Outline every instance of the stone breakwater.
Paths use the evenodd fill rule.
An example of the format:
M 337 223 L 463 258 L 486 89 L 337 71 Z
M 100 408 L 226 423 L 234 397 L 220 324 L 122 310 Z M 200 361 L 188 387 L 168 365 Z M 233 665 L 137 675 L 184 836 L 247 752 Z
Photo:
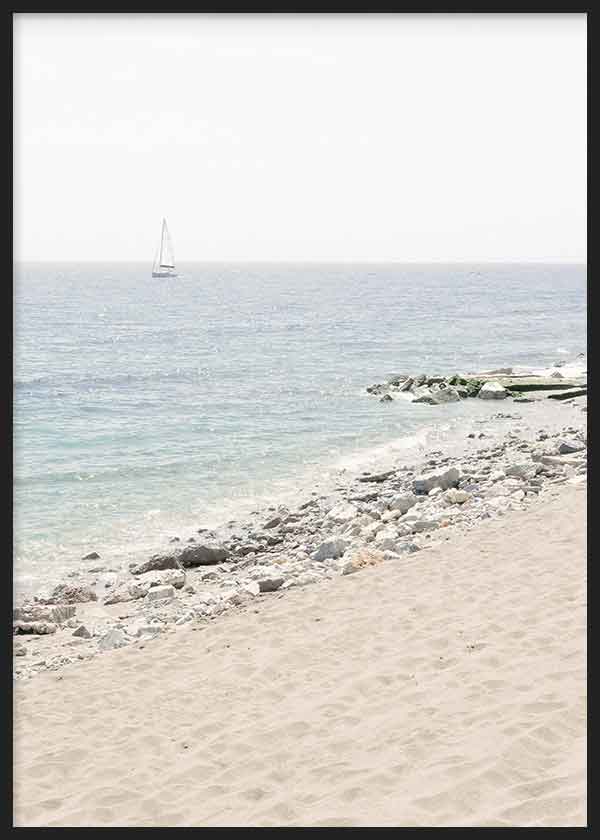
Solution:
M 397 374 L 390 377 L 384 382 L 367 386 L 366 391 L 370 394 L 379 396 L 381 402 L 392 402 L 399 394 L 417 404 L 439 405 L 469 398 L 490 399 L 505 399 L 511 397 L 516 402 L 528 402 L 545 397 L 561 400 L 569 400 L 579 396 L 587 395 L 587 372 L 575 376 L 565 377 L 559 368 L 560 362 L 548 375 L 542 376 L 515 373 L 512 368 L 503 368 L 478 374 L 439 376 Z
M 258 598 L 282 596 L 288 588 L 314 585 L 337 576 L 358 573 L 367 575 L 369 566 L 408 558 L 418 563 L 419 552 L 483 520 L 542 503 L 546 492 L 557 484 L 585 484 L 587 472 L 586 398 L 578 398 L 570 408 L 557 403 L 551 414 L 569 413 L 570 425 L 555 424 L 551 429 L 526 427 L 518 415 L 497 415 L 510 421 L 511 429 L 485 447 L 485 435 L 467 434 L 463 455 L 454 458 L 438 450 L 430 451 L 420 463 L 346 478 L 328 497 L 314 493 L 296 507 L 274 506 L 256 514 L 261 522 L 229 522 L 223 533 L 201 529 L 184 543 L 177 537 L 172 538 L 170 550 L 157 553 L 140 562 L 118 569 L 103 566 L 98 551 L 88 557 L 96 563 L 84 572 L 71 573 L 68 581 L 15 607 L 13 617 L 15 679 L 28 678 L 45 669 L 55 670 L 128 645 L 145 645 L 163 633 L 176 632 L 183 623 L 205 624 L 229 610 L 245 610 Z

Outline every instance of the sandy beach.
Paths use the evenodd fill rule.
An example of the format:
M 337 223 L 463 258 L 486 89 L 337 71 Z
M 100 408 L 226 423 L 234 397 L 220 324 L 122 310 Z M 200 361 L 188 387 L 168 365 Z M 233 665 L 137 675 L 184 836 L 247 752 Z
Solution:
M 321 826 L 452 826 L 562 826 L 586 824 L 586 492 L 584 483 L 553 487 L 527 510 L 508 510 L 503 517 L 479 522 L 469 531 L 408 556 L 345 577 L 256 599 L 243 611 L 226 613 L 213 623 L 184 625 L 176 632 L 15 684 L 14 765 L 14 821 L 16 826 Z
M 404 15 L 15 14 L 10 23 L 14 190 L 11 248 L 12 775 L 9 781 L 13 828 L 387 828 L 588 827 L 587 716 L 588 411 L 589 289 L 587 194 L 588 15 Z

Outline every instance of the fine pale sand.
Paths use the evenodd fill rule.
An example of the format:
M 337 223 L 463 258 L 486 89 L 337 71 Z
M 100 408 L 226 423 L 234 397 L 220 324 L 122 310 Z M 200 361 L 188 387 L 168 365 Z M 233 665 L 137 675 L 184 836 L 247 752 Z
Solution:
M 526 511 L 514 511 L 422 552 L 316 586 L 261 596 L 245 610 L 223 616 L 208 625 L 184 626 L 154 641 L 114 651 L 57 672 L 47 672 L 15 686 L 14 779 L 14 822 L 18 826 L 198 825 L 431 825 L 586 825 L 586 562 L 585 487 L 555 489 Z

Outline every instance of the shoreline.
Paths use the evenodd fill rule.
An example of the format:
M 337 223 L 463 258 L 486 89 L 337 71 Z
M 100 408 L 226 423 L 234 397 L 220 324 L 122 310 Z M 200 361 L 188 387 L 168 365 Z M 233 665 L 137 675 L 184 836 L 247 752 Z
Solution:
M 301 464 L 276 463 L 269 478 L 262 474 L 229 491 L 220 486 L 212 498 L 205 499 L 206 492 L 199 493 L 195 504 L 188 498 L 180 505 L 158 500 L 116 520 L 108 519 L 103 528 L 99 517 L 91 512 L 87 530 L 81 523 L 56 535 L 48 543 L 28 544 L 29 536 L 15 541 L 15 572 L 13 596 L 17 603 L 38 594 L 41 588 L 56 585 L 65 579 L 83 574 L 85 556 L 92 552 L 100 553 L 104 567 L 123 570 L 131 560 L 140 562 L 149 554 L 166 546 L 173 536 L 188 540 L 200 526 L 226 535 L 228 522 L 250 521 L 271 507 L 299 505 L 313 489 L 324 495 L 335 492 L 335 487 L 363 470 L 389 468 L 401 464 L 415 464 L 430 449 L 441 449 L 459 457 L 466 432 L 482 432 L 496 439 L 507 424 L 506 411 L 497 411 L 497 401 L 471 399 L 435 407 L 413 404 L 418 392 L 429 391 L 426 386 L 399 394 L 395 385 L 387 393 L 397 404 L 379 407 L 370 387 L 362 387 L 353 399 L 370 406 L 371 416 L 381 415 L 386 437 L 358 441 L 349 449 L 343 443 L 328 452 L 309 453 Z M 558 414 L 547 398 L 556 392 L 526 391 L 523 398 L 502 400 L 512 415 L 525 411 L 524 419 L 529 420 L 536 414 L 539 427 L 554 429 Z M 512 370 L 514 377 L 543 376 L 551 383 L 559 382 L 552 375 L 585 382 L 586 359 L 581 354 L 573 361 L 557 361 L 549 368 L 516 367 L 499 369 L 497 379 L 506 378 L 506 370 Z M 19 533 L 28 533 L 24 523 L 16 523 Z M 483 371 L 466 377 L 489 377 L 489 372 Z M 531 404 L 521 407 L 523 401 Z
M 538 427 L 539 415 L 533 406 L 494 405 L 505 427 L 489 434 L 490 417 L 478 421 L 487 431 L 467 433 L 461 443 L 446 450 L 434 448 L 409 464 L 390 453 L 381 481 L 367 470 L 339 470 L 327 495 L 313 491 L 294 507 L 270 504 L 249 518 L 212 530 L 201 528 L 192 538 L 172 540 L 156 554 L 137 559 L 138 575 L 125 565 L 111 568 L 101 557 L 89 558 L 87 570 L 69 574 L 55 592 L 27 598 L 15 606 L 15 676 L 17 680 L 85 661 L 112 647 L 135 645 L 141 637 L 149 641 L 188 622 L 209 622 L 230 609 L 242 609 L 276 591 L 284 591 L 339 577 L 354 559 L 360 565 L 394 562 L 408 553 L 417 557 L 420 550 L 474 526 L 482 518 L 495 518 L 512 509 L 530 507 L 554 482 L 586 481 L 586 396 L 572 399 L 569 404 L 551 402 L 544 407 L 545 428 Z M 418 473 L 458 468 L 460 477 L 427 495 L 413 486 Z M 576 443 L 572 455 L 557 455 L 556 442 L 565 437 Z M 489 480 L 493 474 L 523 462 L 527 468 L 515 474 Z M 558 458 L 557 464 L 543 464 L 539 458 Z M 409 504 L 393 501 L 400 496 L 409 496 Z M 209 550 L 200 558 L 203 543 Z M 441 421 L 445 407 L 439 407 Z

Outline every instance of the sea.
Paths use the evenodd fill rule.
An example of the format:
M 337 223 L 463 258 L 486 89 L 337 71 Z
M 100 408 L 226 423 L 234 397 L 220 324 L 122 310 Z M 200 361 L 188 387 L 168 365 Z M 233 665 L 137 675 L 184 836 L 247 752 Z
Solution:
M 383 404 L 365 388 L 394 374 L 451 374 L 505 367 L 539 370 L 586 352 L 586 266 L 577 264 L 182 264 L 175 279 L 152 279 L 150 266 L 142 263 L 22 263 L 14 266 L 13 345 L 13 514 L 15 595 L 45 590 L 71 570 L 90 567 L 83 555 L 95 550 L 107 564 L 145 556 L 175 536 L 182 537 L 247 516 L 260 507 L 275 506 L 333 488 L 343 475 L 387 461 L 413 460 L 429 448 L 446 445 L 498 411 L 498 404 L 472 399 L 441 406 L 414 405 L 405 397 Z

